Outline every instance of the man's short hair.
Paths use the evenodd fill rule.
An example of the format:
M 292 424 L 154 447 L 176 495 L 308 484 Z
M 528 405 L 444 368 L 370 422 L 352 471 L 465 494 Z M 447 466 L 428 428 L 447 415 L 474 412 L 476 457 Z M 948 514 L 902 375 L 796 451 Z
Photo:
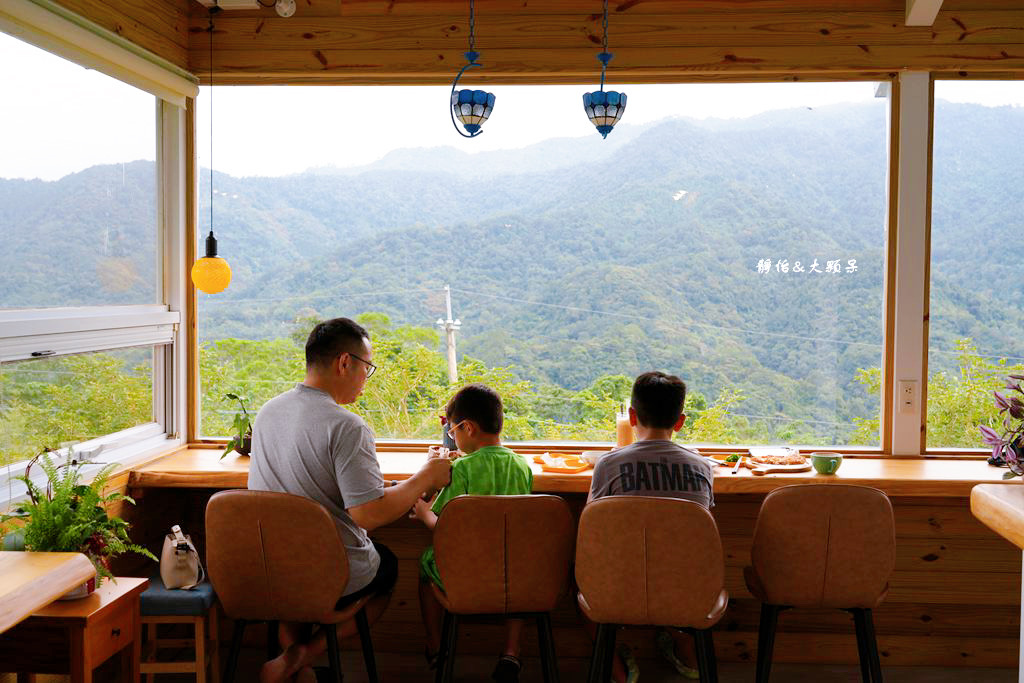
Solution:
M 363 351 L 364 341 L 370 337 L 364 328 L 349 318 L 335 318 L 321 322 L 315 326 L 309 335 L 305 347 L 306 368 L 314 367 L 326 368 L 343 353 L 354 353 L 358 354 Z
M 483 384 L 477 383 L 467 385 L 458 391 L 451 399 L 446 406 L 445 413 L 449 425 L 454 426 L 464 420 L 473 420 L 483 432 L 490 434 L 500 434 L 503 424 L 503 405 L 500 395 L 493 389 Z
M 686 384 L 677 376 L 655 371 L 642 374 L 634 381 L 631 397 L 631 404 L 637 415 L 637 420 L 642 426 L 662 429 L 671 429 L 682 415 L 686 394 Z

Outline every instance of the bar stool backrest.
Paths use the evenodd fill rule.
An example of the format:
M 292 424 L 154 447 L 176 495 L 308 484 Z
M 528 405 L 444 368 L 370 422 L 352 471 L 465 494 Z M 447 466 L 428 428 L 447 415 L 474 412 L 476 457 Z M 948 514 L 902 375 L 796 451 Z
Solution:
M 565 501 L 557 496 L 546 495 L 485 496 L 462 495 L 449 502 L 440 516 L 434 534 L 435 557 L 451 611 L 457 614 L 495 614 L 551 611 L 567 588 L 574 540 L 573 518 Z
M 234 619 L 318 622 L 332 612 L 348 581 L 349 570 L 346 552 L 335 523 L 325 508 L 312 500 L 290 494 L 230 489 L 213 495 L 206 508 L 207 570 L 226 614 Z
M 716 524 L 708 510 L 698 503 L 676 499 L 632 496 L 611 496 L 596 500 L 586 505 L 580 519 L 577 543 L 575 575 L 580 592 L 590 609 L 590 618 L 596 622 L 627 625 L 656 625 L 705 628 L 724 588 L 724 562 L 721 542 Z
M 752 565 L 765 594 L 765 601 L 770 604 L 812 608 L 874 608 L 885 594 L 895 563 L 894 517 L 890 501 L 884 493 L 874 488 L 834 484 L 785 486 L 767 495 L 761 507 L 754 533 L 752 552 Z

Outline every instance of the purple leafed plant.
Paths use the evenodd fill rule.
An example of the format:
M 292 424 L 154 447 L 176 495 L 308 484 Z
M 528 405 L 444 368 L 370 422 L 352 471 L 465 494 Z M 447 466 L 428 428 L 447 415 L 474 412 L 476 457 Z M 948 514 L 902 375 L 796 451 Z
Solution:
M 1024 375 L 1010 375 L 1005 388 L 1013 393 L 1004 394 L 998 391 L 994 391 L 994 401 L 1002 418 L 1003 431 L 1001 434 L 987 425 L 979 425 L 984 443 L 992 447 L 992 455 L 990 462 L 996 464 L 1005 462 L 1011 472 L 1004 474 L 1004 478 L 1024 475 L 1024 411 L 1024 390 L 1021 383 L 1024 379 Z

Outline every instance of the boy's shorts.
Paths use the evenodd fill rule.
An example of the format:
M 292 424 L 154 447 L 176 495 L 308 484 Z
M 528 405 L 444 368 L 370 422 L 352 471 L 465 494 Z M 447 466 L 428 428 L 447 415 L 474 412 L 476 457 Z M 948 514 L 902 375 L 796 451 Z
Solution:
M 340 611 L 366 595 L 382 595 L 392 592 L 397 581 L 398 573 L 398 565 L 397 558 L 389 548 L 370 539 L 374 546 L 380 558 L 380 562 L 377 572 L 371 582 L 364 587 L 339 599 L 336 605 L 335 609 Z

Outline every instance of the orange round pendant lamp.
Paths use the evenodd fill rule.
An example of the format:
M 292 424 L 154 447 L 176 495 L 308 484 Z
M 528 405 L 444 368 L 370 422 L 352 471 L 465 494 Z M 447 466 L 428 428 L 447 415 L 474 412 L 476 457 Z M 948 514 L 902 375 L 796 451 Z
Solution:
M 217 256 L 217 242 L 213 232 L 213 200 L 214 196 L 213 183 L 213 65 L 213 38 L 214 26 L 212 16 L 219 9 L 216 5 L 210 9 L 210 19 L 208 29 L 210 36 L 210 88 L 209 92 L 210 100 L 210 232 L 206 239 L 206 247 L 205 256 L 194 263 L 191 269 L 191 278 L 196 287 L 207 294 L 216 294 L 227 288 L 231 281 L 231 269 L 226 260 Z

